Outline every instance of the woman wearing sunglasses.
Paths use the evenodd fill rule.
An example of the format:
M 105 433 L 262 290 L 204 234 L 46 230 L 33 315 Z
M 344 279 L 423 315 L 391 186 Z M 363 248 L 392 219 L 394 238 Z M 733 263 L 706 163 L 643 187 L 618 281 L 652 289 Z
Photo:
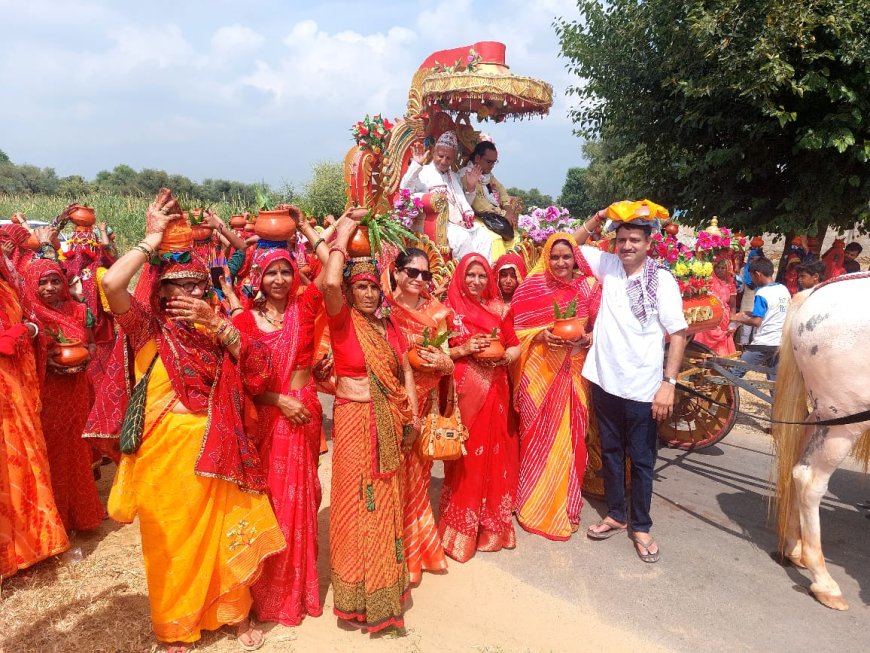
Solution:
M 427 328 L 431 339 L 448 329 L 449 310 L 429 293 L 429 285 L 432 280 L 427 254 L 420 249 L 410 248 L 398 256 L 394 264 L 385 271 L 382 283 L 392 322 L 399 328 L 409 347 L 422 338 Z M 432 572 L 446 570 L 446 560 L 437 531 L 428 494 L 432 463 L 421 459 L 416 449 L 405 452 L 402 467 L 403 480 L 404 526 L 403 538 L 410 579 L 414 585 L 420 582 L 423 570 Z M 430 396 L 442 377 L 453 372 L 453 364 L 446 348 L 427 347 L 420 354 L 427 371 L 413 372 L 421 416 L 430 409 Z

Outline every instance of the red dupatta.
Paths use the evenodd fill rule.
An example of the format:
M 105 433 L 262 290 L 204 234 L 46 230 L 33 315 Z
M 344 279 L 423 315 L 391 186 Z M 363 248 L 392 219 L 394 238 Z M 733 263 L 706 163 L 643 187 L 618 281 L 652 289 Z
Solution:
M 158 264 L 148 264 L 142 272 L 128 312 L 116 317 L 122 333 L 107 364 L 102 388 L 86 425 L 84 437 L 118 438 L 133 386 L 130 344 L 136 352 L 152 338 L 156 341 L 158 352 L 178 400 L 191 412 L 206 412 L 208 417 L 201 451 L 195 465 L 196 474 L 220 478 L 237 484 L 240 488 L 255 492 L 265 492 L 267 485 L 255 444 L 245 430 L 242 419 L 243 387 L 252 394 L 259 394 L 265 390 L 271 371 L 271 361 L 264 346 L 242 334 L 238 364 L 209 333 L 183 322 L 172 321 L 163 316 L 158 304 L 158 287 L 161 280 L 174 279 L 196 280 L 209 278 L 206 264 L 188 250 L 162 257 Z
M 86 344 L 88 340 L 86 327 L 87 313 L 87 306 L 72 299 L 69 290 L 68 281 L 63 269 L 57 262 L 49 259 L 35 259 L 29 266 L 25 275 L 25 299 L 28 311 L 43 331 L 50 332 L 56 336 L 62 335 L 66 340 L 79 340 Z M 44 304 L 39 295 L 39 281 L 52 274 L 59 276 L 62 282 L 60 290 L 60 303 L 53 307 Z
M 500 342 L 506 347 L 518 344 L 512 329 L 505 329 L 506 306 L 498 297 L 498 292 L 493 272 L 485 258 L 474 252 L 463 257 L 456 269 L 448 287 L 448 306 L 454 313 L 458 335 L 451 339 L 451 345 L 456 346 L 465 342 L 474 335 L 491 334 L 494 328 L 499 328 Z M 461 414 L 469 419 L 476 414 L 485 401 L 497 371 L 503 373 L 504 368 L 485 367 L 476 362 L 473 357 L 467 356 L 455 361 L 454 377 L 456 381 L 458 401 Z M 469 267 L 474 264 L 480 264 L 486 273 L 488 281 L 479 298 L 472 295 L 468 290 L 465 277 Z
M 554 323 L 553 301 L 557 302 L 562 310 L 577 297 L 577 316 L 590 318 L 586 328 L 589 333 L 601 302 L 601 289 L 580 249 L 572 236 L 566 233 L 555 233 L 547 240 L 536 265 L 516 291 L 511 303 L 516 331 L 547 327 Z M 577 275 L 566 281 L 556 277 L 550 270 L 550 253 L 554 244 L 559 241 L 566 241 L 573 250 Z

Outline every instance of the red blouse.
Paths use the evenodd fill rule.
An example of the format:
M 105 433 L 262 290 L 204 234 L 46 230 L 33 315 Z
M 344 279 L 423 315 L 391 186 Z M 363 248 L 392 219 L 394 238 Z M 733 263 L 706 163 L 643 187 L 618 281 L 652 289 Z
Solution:
M 362 349 L 353 325 L 349 308 L 345 303 L 337 315 L 328 316 L 330 335 L 334 356 L 334 372 L 337 377 L 366 377 L 368 373 Z M 385 320 L 386 326 L 387 340 L 400 359 L 407 349 L 404 339 L 395 326 L 390 320 Z

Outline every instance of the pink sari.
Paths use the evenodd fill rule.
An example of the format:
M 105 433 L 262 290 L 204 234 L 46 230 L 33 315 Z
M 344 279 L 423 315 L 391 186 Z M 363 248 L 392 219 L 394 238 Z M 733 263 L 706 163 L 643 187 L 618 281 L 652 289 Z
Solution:
M 733 278 L 733 268 L 730 260 L 726 258 L 728 270 L 729 281 L 723 281 L 714 273 L 711 278 L 709 286 L 711 291 L 722 303 L 724 308 L 722 320 L 718 326 L 712 329 L 700 332 L 694 336 L 694 340 L 710 348 L 719 356 L 725 356 L 735 353 L 736 349 L 733 336 L 728 329 L 730 322 L 730 298 L 736 294 L 736 288 Z M 723 257 L 716 257 L 718 262 Z

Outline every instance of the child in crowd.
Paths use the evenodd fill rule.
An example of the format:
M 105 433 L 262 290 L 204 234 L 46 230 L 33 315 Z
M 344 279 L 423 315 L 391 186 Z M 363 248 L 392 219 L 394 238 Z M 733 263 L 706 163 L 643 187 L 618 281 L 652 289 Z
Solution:
M 774 269 L 771 261 L 763 257 L 757 257 L 750 262 L 749 271 L 753 285 L 757 288 L 752 312 L 740 312 L 731 317 L 733 321 L 754 327 L 756 331 L 752 343 L 741 356 L 741 360 L 754 365 L 768 366 L 774 369 L 767 376 L 769 380 L 776 380 L 775 368 L 778 361 L 778 353 L 784 321 L 791 295 L 784 285 L 774 282 Z M 744 376 L 745 371 L 737 369 L 733 372 L 739 376 Z
M 807 290 L 813 288 L 823 280 L 825 276 L 825 262 L 816 260 L 802 263 L 796 266 L 798 278 L 798 283 L 800 290 Z
M 860 266 L 857 260 L 857 258 L 863 250 L 862 246 L 856 242 L 852 242 L 845 247 L 845 251 L 843 267 L 845 268 L 846 273 L 860 272 Z

